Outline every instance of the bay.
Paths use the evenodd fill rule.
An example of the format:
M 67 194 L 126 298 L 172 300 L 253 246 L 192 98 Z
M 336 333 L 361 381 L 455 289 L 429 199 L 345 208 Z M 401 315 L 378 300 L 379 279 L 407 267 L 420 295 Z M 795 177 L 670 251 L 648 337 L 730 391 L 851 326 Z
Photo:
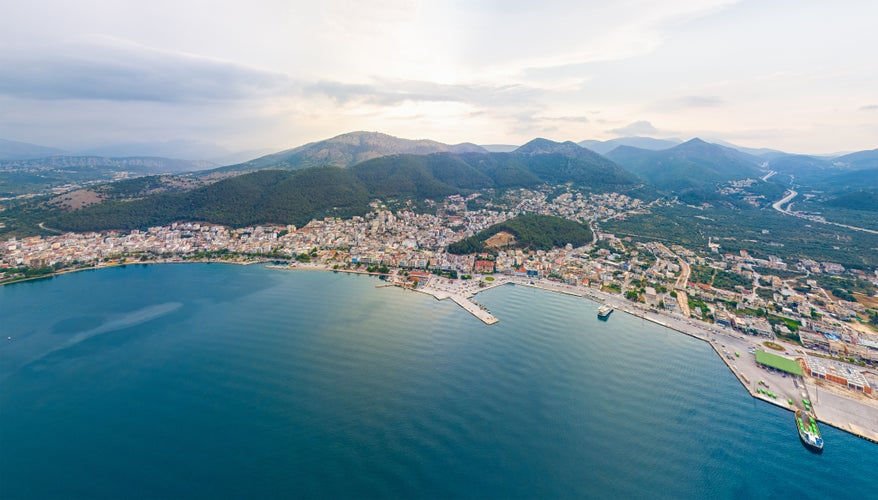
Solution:
M 878 446 L 823 425 L 825 453 L 813 455 L 799 443 L 791 413 L 752 399 L 705 343 L 618 312 L 606 323 L 596 320 L 597 305 L 584 299 L 507 285 L 477 296 L 502 321 L 494 326 L 484 325 L 451 302 L 395 288 L 376 288 L 377 278 L 322 272 L 285 272 L 257 266 L 194 264 L 135 266 L 89 271 L 0 288 L 0 498 L 392 497 L 669 498 L 867 497 L 876 493 Z

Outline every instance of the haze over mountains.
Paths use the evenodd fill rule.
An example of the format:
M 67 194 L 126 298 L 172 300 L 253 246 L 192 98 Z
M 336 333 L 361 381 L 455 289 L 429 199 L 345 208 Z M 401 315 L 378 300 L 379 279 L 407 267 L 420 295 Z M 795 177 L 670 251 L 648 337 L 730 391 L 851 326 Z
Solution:
M 10 160 L 33 159 L 66 154 L 67 152 L 60 149 L 17 141 L 0 139 L 0 160 Z

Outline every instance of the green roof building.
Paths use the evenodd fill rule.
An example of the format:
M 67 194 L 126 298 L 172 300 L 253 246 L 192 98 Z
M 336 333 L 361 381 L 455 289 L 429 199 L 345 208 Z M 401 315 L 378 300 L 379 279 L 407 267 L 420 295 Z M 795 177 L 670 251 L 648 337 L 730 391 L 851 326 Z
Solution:
M 802 376 L 803 372 L 799 364 L 794 360 L 763 351 L 757 349 L 756 354 L 756 363 L 795 375 Z

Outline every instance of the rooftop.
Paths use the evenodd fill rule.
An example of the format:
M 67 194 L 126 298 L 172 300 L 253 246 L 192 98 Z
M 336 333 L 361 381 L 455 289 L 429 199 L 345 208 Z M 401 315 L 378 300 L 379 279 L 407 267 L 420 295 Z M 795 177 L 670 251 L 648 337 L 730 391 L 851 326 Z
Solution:
M 794 360 L 787 358 L 763 351 L 757 349 L 756 354 L 756 362 L 788 373 L 801 376 L 804 373 L 798 363 Z

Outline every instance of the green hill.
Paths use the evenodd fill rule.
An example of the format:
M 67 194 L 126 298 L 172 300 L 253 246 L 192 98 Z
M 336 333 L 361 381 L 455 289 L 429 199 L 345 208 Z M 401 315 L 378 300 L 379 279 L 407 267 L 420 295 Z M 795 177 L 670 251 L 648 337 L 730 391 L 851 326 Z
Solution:
M 834 207 L 856 210 L 878 212 L 878 189 L 872 189 L 868 190 L 863 190 L 855 191 L 843 194 L 826 202 L 826 205 Z
M 316 166 L 330 166 L 347 167 L 369 160 L 390 155 L 409 154 L 424 155 L 443 152 L 452 153 L 487 152 L 477 145 L 467 143 L 456 145 L 449 145 L 430 140 L 413 140 L 403 139 L 376 132 L 352 132 L 325 140 L 306 144 L 298 147 L 265 156 L 243 163 L 219 168 L 203 173 L 242 172 L 255 171 L 269 168 L 294 170 Z
M 486 242 L 492 237 L 502 232 L 508 233 L 514 236 L 514 241 L 508 247 L 533 250 L 549 250 L 553 248 L 563 247 L 569 243 L 575 247 L 583 246 L 591 242 L 593 237 L 592 231 L 588 227 L 577 222 L 553 216 L 529 215 L 518 216 L 502 223 L 496 224 L 484 230 L 473 236 L 452 244 L 448 248 L 449 253 L 461 255 L 482 252 L 493 252 L 497 249 L 489 246 Z
M 313 218 L 329 215 L 348 216 L 365 213 L 368 209 L 369 193 L 351 171 L 334 167 L 318 167 L 295 172 L 268 170 L 232 177 L 207 186 L 183 193 L 164 193 L 135 200 L 113 200 L 67 213 L 60 213 L 48 219 L 48 226 L 73 231 L 144 228 L 184 220 L 202 221 L 239 227 L 264 223 L 289 223 L 303 225 Z
M 866 169 L 874 169 L 878 168 L 878 149 L 871 150 L 861 151 L 834 158 L 832 162 L 842 167 L 859 170 Z
M 760 159 L 733 149 L 705 142 L 699 139 L 693 139 L 687 142 L 665 150 L 653 151 L 626 146 L 620 146 L 608 153 L 607 157 L 650 183 L 658 189 L 678 193 L 694 190 L 711 190 L 718 184 L 734 180 L 760 177 L 761 173 L 758 167 Z
M 72 212 L 64 213 L 57 210 L 47 213 L 43 219 L 49 227 L 75 231 L 140 228 L 183 220 L 195 220 L 234 226 L 268 223 L 292 223 L 301 225 L 314 218 L 328 215 L 349 216 L 366 213 L 371 199 L 431 199 L 488 188 L 536 187 L 542 184 L 572 183 L 577 186 L 602 192 L 635 189 L 635 178 L 610 161 L 571 143 L 563 144 L 540 140 L 538 147 L 511 153 L 477 153 L 386 156 L 366 161 L 349 168 L 315 167 L 298 170 L 265 170 L 228 178 L 190 191 L 162 193 L 129 200 L 113 199 Z

